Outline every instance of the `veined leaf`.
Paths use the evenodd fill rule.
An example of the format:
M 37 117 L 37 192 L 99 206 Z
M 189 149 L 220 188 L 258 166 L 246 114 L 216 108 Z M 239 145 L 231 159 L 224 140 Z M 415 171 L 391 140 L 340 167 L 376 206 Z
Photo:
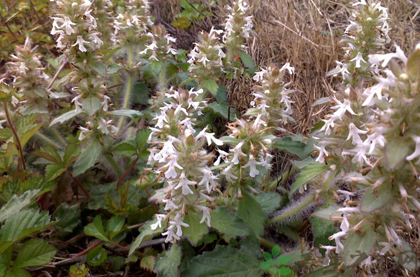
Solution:
M 346 266 L 356 266 L 359 264 L 369 256 L 373 246 L 376 242 L 377 238 L 377 233 L 374 231 L 373 226 L 368 226 L 371 228 L 365 228 L 363 236 L 356 233 L 352 231 L 348 236 L 348 237 L 344 243 L 344 249 Z
M 40 190 L 30 190 L 32 191 L 27 191 L 23 193 L 23 194 L 19 196 L 15 195 L 1 208 L 0 213 L 0 222 L 2 222 L 7 219 L 21 211 L 24 208 L 29 205 L 32 199 L 37 195 Z
M 201 223 L 200 224 L 201 219 L 201 215 L 200 215 L 190 212 L 185 217 L 183 221 L 190 226 L 188 227 L 182 227 L 183 235 L 185 237 L 189 240 L 191 244 L 195 246 L 204 235 L 208 233 L 208 228 L 205 222 Z
M 181 247 L 180 247 L 175 244 L 173 244 L 170 250 L 163 253 L 158 257 L 155 267 L 155 269 L 158 273 L 158 277 L 162 276 L 165 277 L 178 277 L 179 275 L 178 269 L 181 263 Z
M 50 123 L 49 127 L 50 127 L 58 123 L 62 123 L 61 124 L 68 120 L 69 120 L 78 115 L 82 113 L 82 110 L 72 110 L 68 112 L 67 112 L 56 118 Z
M 239 201 L 237 213 L 238 217 L 240 217 L 257 236 L 261 236 L 264 231 L 264 224 L 267 219 L 267 216 L 258 202 L 251 196 L 247 193 L 243 191 L 243 199 Z
M 109 241 L 105 232 L 102 224 L 102 220 L 100 216 L 99 215 L 95 217 L 94 221 L 86 226 L 85 225 L 84 231 L 86 235 L 93 236 L 103 241 Z
M 295 181 L 292 185 L 290 190 L 290 194 L 292 194 L 301 187 L 307 183 L 312 180 L 317 176 L 328 169 L 328 165 L 321 163 L 315 162 L 310 164 L 301 170 L 301 172 L 296 176 Z
M 230 237 L 244 237 L 250 235 L 250 230 L 246 224 L 238 217 L 234 215 L 229 213 L 225 208 L 221 208 L 214 210 L 211 214 L 211 227 L 216 229 L 217 231 Z
M 101 153 L 101 148 L 99 143 L 97 140 L 93 140 L 91 144 L 83 151 L 76 161 L 73 168 L 73 172 L 75 176 L 76 176 L 85 172 L 90 168 L 94 166 Z
M 47 181 L 53 180 L 59 176 L 66 171 L 61 165 L 53 164 L 46 166 L 46 173 L 45 177 Z
M 214 96 L 216 96 L 218 91 L 218 85 L 215 80 L 209 79 L 208 80 L 204 80 L 203 83 L 204 87 Z
M 47 264 L 52 260 L 56 253 L 56 249 L 47 242 L 41 239 L 36 239 L 34 240 L 30 240 L 25 243 L 22 248 L 18 253 L 16 259 L 13 264 L 13 268 L 16 269 L 32 266 L 39 266 Z
M 118 234 L 122 229 L 122 226 L 123 228 L 125 222 L 125 218 L 121 216 L 114 216 L 109 219 L 107 225 L 107 229 L 110 239 L 112 240 L 114 236 Z
M 88 97 L 83 99 L 82 102 L 83 108 L 91 117 L 97 111 L 101 108 L 101 104 L 99 98 L 94 96 L 90 96 Z

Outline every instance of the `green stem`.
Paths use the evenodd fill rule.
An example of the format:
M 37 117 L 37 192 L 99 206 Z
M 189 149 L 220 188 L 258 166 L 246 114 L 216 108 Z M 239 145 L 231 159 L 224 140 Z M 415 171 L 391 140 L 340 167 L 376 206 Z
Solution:
M 261 237 L 259 237 L 259 243 L 266 248 L 270 250 L 271 250 L 275 245 L 277 245 L 272 242 L 268 240 Z
M 106 154 L 105 156 L 107 160 L 111 165 L 115 171 L 116 171 L 118 175 L 121 175 L 122 173 L 121 169 L 119 167 L 114 158 L 111 154 Z
M 291 169 L 287 171 L 275 180 L 269 184 L 268 188 L 271 190 L 275 188 L 279 182 L 283 180 L 287 180 L 290 176 L 291 175 L 297 170 L 295 169 L 297 168 L 293 167 Z
M 59 141 L 62 145 L 67 146 L 68 144 L 67 142 L 61 135 L 57 130 L 56 128 L 51 128 L 51 130 L 54 135 Z
M 54 147 L 58 149 L 62 147 L 56 143 L 52 140 L 38 131 L 35 135 L 36 136 L 41 139 L 48 144 L 53 146 Z
M 300 203 L 296 206 L 289 210 L 271 219 L 267 222 L 267 226 L 268 225 L 274 224 L 292 216 L 295 214 L 299 213 L 302 210 L 308 206 L 313 202 L 314 198 L 315 191 L 311 193 L 313 194 L 308 195 L 306 199 L 305 199 Z
M 122 109 L 127 109 L 129 105 L 133 84 L 133 77 L 132 68 L 134 56 L 133 53 L 133 46 L 130 45 L 130 47 L 128 47 L 128 66 L 130 71 L 128 73 L 128 77 L 126 91 L 124 96 L 124 100 L 123 104 Z M 119 134 L 125 119 L 122 115 L 119 120 L 117 128 L 118 128 L 117 134 Z

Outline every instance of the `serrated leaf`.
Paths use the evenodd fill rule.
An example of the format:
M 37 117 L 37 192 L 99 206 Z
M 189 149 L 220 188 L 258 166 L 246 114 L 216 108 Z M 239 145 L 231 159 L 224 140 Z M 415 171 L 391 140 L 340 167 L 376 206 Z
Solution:
M 285 265 L 289 262 L 291 258 L 288 256 L 282 256 L 276 259 L 276 264 L 279 265 Z
M 23 269 L 17 269 L 13 270 L 10 270 L 12 271 L 6 270 L 5 275 L 4 277 L 31 277 L 31 274 L 27 271 Z
M 61 165 L 53 164 L 46 166 L 46 173 L 45 177 L 47 181 L 49 181 L 53 180 L 59 176 L 66 171 Z
M 85 225 L 84 232 L 85 234 L 91 236 L 95 237 L 103 241 L 109 241 L 109 239 L 108 239 L 103 226 L 101 217 L 99 215 L 95 217 L 94 221 L 86 226 Z
M 187 238 L 194 247 L 204 235 L 208 233 L 208 228 L 205 222 L 201 223 L 200 224 L 201 219 L 201 215 L 196 214 L 191 212 L 186 215 L 183 221 L 185 223 L 189 225 L 189 227 L 182 227 L 183 235 L 183 236 Z
M 330 220 L 329 218 L 327 219 L 323 219 L 313 216 L 310 219 L 310 220 L 312 227 L 312 231 L 314 238 L 314 245 L 315 247 L 319 247 L 321 245 L 331 245 L 334 243 L 328 239 L 329 237 L 338 232 L 338 228 L 334 225 L 334 221 Z M 320 249 L 320 250 L 322 254 L 324 249 Z
M 290 268 L 286 267 L 281 267 L 279 270 L 280 275 L 283 276 L 287 276 L 292 273 L 292 270 Z
M 32 199 L 37 195 L 40 190 L 31 190 L 25 192 L 21 195 L 19 196 L 15 195 L 1 208 L 0 213 L 0 223 L 11 217 L 19 212 L 30 204 Z
M 133 155 L 137 154 L 137 149 L 132 143 L 126 142 L 122 142 L 115 146 L 114 151 L 115 154 L 123 155 L 129 157 L 133 156 Z
M 221 115 L 225 118 L 228 119 L 229 112 L 230 110 L 230 119 L 234 119 L 236 114 L 236 110 L 234 108 L 230 108 L 229 110 L 229 104 L 225 102 L 220 103 L 214 102 L 213 102 L 208 105 L 214 112 L 215 112 Z
M 209 80 L 204 80 L 203 83 L 204 87 L 214 96 L 216 96 L 218 92 L 218 85 L 215 80 L 211 79 L 207 79 Z
M 290 194 L 292 194 L 301 187 L 310 181 L 323 172 L 329 169 L 327 165 L 322 163 L 315 162 L 311 164 L 310 164 L 301 170 L 301 172 L 296 176 L 295 181 L 292 185 L 290 190 Z
M 67 146 L 65 152 L 63 159 L 65 166 L 65 167 L 69 167 L 77 158 L 79 155 L 81 151 L 81 147 L 75 144 L 71 144 Z
M 13 131 L 9 128 L 2 128 L 4 129 L 0 129 L 0 141 L 5 141 L 12 137 L 13 137 Z
M 262 276 L 262 272 L 260 266 L 260 261 L 254 257 L 245 253 L 242 253 L 240 250 L 230 247 L 218 245 L 214 251 L 210 252 L 204 252 L 203 254 L 192 259 L 189 268 L 181 274 L 184 277 L 206 277 L 210 276 L 227 277 L 237 276 L 244 277 L 253 277 Z
M 101 103 L 99 98 L 94 96 L 90 96 L 88 97 L 83 99 L 82 102 L 82 106 L 85 111 L 91 116 L 97 111 L 101 108 Z
M 85 277 L 89 272 L 89 268 L 84 264 L 76 264 L 78 265 L 74 265 L 70 266 L 70 270 L 69 271 L 70 277 Z
M 151 133 L 151 130 L 149 129 L 143 129 L 139 131 L 138 132 L 136 136 L 136 140 L 137 148 L 139 151 L 142 151 L 145 147 L 147 145 L 147 141 Z
M 127 109 L 122 109 L 120 110 L 115 110 L 110 112 L 110 114 L 119 116 L 134 117 L 143 115 L 143 113 L 139 111 L 135 110 Z
M 157 228 L 154 231 L 151 227 L 154 223 L 155 225 L 157 221 L 156 217 L 155 220 L 151 221 L 148 222 L 139 229 L 140 233 L 136 239 L 132 244 L 130 248 L 129 255 L 129 256 L 133 254 L 136 249 L 144 242 L 152 238 L 157 235 L 160 235 L 166 227 L 166 222 L 162 222 L 162 226 Z
M 237 213 L 237 216 L 241 218 L 248 226 L 257 236 L 261 236 L 264 232 L 264 224 L 267 219 L 267 215 L 262 209 L 262 208 L 256 200 L 246 192 L 243 192 L 243 199 L 239 201 Z
M 55 210 L 53 214 L 53 218 L 57 219 L 59 221 L 54 225 L 56 231 L 59 236 L 63 236 L 72 232 L 80 223 L 80 205 L 76 204 L 71 206 L 67 203 L 63 203 Z
M 58 153 L 52 146 L 48 145 L 49 146 L 42 146 L 39 151 L 35 152 L 34 155 L 41 157 L 47 160 L 59 165 L 63 165 L 62 159 L 60 155 Z
M 19 241 L 25 237 L 30 235 L 43 229 L 51 225 L 47 210 L 40 213 L 34 210 L 25 210 L 13 215 L 6 220 L 5 223 L 0 230 L 0 253 L 7 249 L 12 243 Z
M 214 210 L 211 214 L 211 227 L 217 230 L 217 231 L 230 237 L 244 237 L 250 235 L 250 230 L 247 226 L 241 219 L 234 215 L 229 213 L 225 208 L 221 208 Z
M 76 110 L 76 109 L 65 113 L 60 116 L 56 118 L 50 123 L 49 127 L 50 127 L 58 123 L 62 123 L 61 124 L 65 122 L 82 113 L 82 110 Z
M 255 62 L 251 56 L 247 53 L 243 52 L 240 53 L 240 57 L 241 59 L 243 64 L 248 67 L 251 74 L 253 75 L 255 72 Z
M 140 262 L 140 267 L 145 270 L 149 272 L 153 272 L 153 270 L 155 266 L 157 258 L 154 256 L 145 256 L 147 257 L 143 257 Z
M 361 205 L 361 211 L 366 212 L 371 212 L 390 204 L 390 202 L 394 199 L 394 195 L 391 192 L 391 188 L 389 184 L 390 183 L 385 182 L 378 187 L 376 193 L 373 188 L 369 188 L 365 193 L 362 200 Z
M 271 213 L 275 211 L 280 207 L 282 198 L 280 194 L 279 193 L 271 192 L 259 192 L 258 195 L 254 197 L 256 200 L 260 205 L 265 213 Z
M 388 166 L 390 170 L 394 170 L 397 166 L 404 162 L 410 150 L 410 144 L 405 141 L 405 140 L 398 136 L 395 136 L 389 140 L 393 142 L 385 144 L 385 156 L 387 163 Z
M 114 216 L 110 218 L 107 224 L 107 231 L 111 240 L 112 240 L 114 236 L 118 234 L 122 229 L 122 226 L 123 228 L 125 222 L 125 218 L 121 216 Z
M 354 232 L 350 233 L 344 243 L 344 254 L 346 266 L 356 266 L 359 264 L 369 256 L 372 249 L 376 242 L 377 233 L 373 230 L 373 226 L 368 226 L 371 228 L 365 228 L 365 232 L 362 236 Z
M 155 267 L 155 269 L 158 273 L 157 277 L 161 276 L 166 277 L 178 277 L 179 275 L 178 269 L 181 263 L 181 247 L 180 247 L 175 244 L 174 244 L 169 251 L 167 251 L 159 255 Z
M 18 253 L 16 259 L 13 264 L 13 268 L 16 269 L 33 266 L 41 266 L 47 264 L 52 260 L 56 253 L 56 249 L 47 242 L 41 239 L 34 239 L 26 242 Z
M 73 167 L 73 172 L 74 176 L 76 176 L 85 172 L 90 168 L 94 166 L 101 153 L 101 148 L 99 143 L 97 140 L 93 140 L 92 142 L 86 149 L 82 150 L 81 154 L 76 161 Z
M 260 267 L 264 270 L 268 270 L 272 267 L 271 263 L 267 262 L 262 262 L 264 261 L 260 262 Z
M 263 255 L 265 261 L 270 262 L 271 262 L 273 258 L 272 254 L 268 252 L 264 252 Z
M 107 256 L 107 252 L 104 250 L 102 245 L 98 245 L 87 253 L 86 260 L 87 264 L 91 266 L 97 266 L 101 265 L 102 262 L 106 260 Z

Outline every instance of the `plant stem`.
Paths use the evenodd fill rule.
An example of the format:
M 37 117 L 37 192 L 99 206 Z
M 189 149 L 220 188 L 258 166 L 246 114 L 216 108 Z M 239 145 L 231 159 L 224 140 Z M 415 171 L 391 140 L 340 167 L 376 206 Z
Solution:
M 271 250 L 276 244 L 275 244 L 272 242 L 261 237 L 257 238 L 259 239 L 259 243 L 263 246 Z
M 72 257 L 75 258 L 79 257 L 85 254 L 94 248 L 103 243 L 103 242 L 104 241 L 100 240 L 94 244 L 90 246 L 89 247 L 78 254 Z
M 133 47 L 131 44 L 129 48 L 128 46 L 128 66 L 130 70 L 130 72 L 128 72 L 128 77 L 126 91 L 124 96 L 124 100 L 123 104 L 122 109 L 127 109 L 129 105 L 132 90 L 133 84 L 133 74 L 132 69 L 134 56 L 133 53 Z M 118 135 L 120 132 L 125 119 L 122 115 L 119 120 L 117 128 L 118 128 L 117 133 Z
M 271 219 L 266 223 L 269 225 L 274 224 L 283 220 L 294 215 L 295 214 L 299 212 L 312 203 L 314 199 L 314 191 L 312 194 L 308 195 L 306 199 L 305 199 L 300 203 L 296 206 L 289 210 Z
M 115 171 L 116 171 L 118 175 L 121 175 L 122 173 L 121 169 L 119 167 L 114 158 L 111 154 L 107 153 L 109 154 L 106 154 L 105 156 L 108 161 L 112 166 Z
M 26 170 L 25 160 L 23 151 L 20 140 L 12 122 L 10 118 L 9 112 L 8 109 L 7 104 L 8 103 L 4 102 L 4 108 L 7 121 L 12 131 L 17 143 L 20 154 L 20 157 L 23 169 Z
M 55 137 L 59 140 L 62 145 L 67 146 L 68 144 L 67 142 L 61 135 L 54 126 L 52 129 L 51 127 L 51 130 Z
M 70 58 L 65 58 L 62 63 L 62 64 L 58 70 L 55 74 L 53 78 L 47 88 L 47 91 L 49 91 L 57 78 L 60 73 L 64 68 L 67 63 L 68 63 L 69 59 Z
M 59 145 L 49 138 L 38 131 L 35 135 L 39 138 L 46 142 L 48 144 L 53 146 L 58 149 L 58 148 L 62 148 Z
M 278 178 L 269 184 L 268 188 L 271 190 L 275 188 L 279 182 L 283 180 L 287 180 L 290 176 L 292 174 L 297 170 L 295 169 L 297 168 L 293 167 L 291 169 L 287 171 Z
M 90 199 L 91 198 L 89 194 L 80 182 L 72 175 L 70 171 L 66 170 L 66 171 L 73 180 L 82 190 L 86 196 L 86 197 Z
M 130 167 L 120 178 L 117 183 L 117 189 L 119 189 L 121 183 L 125 177 L 129 174 L 136 164 L 139 159 L 139 158 L 138 156 Z

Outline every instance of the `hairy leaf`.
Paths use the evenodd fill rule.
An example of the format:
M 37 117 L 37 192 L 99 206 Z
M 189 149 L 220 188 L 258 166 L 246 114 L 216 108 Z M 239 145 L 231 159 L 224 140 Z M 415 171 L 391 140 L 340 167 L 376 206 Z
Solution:
M 248 226 L 257 236 L 261 236 L 264 232 L 264 224 L 267 219 L 267 215 L 263 210 L 260 204 L 251 196 L 247 193 L 243 191 L 243 199 L 239 201 L 237 214 Z
M 204 235 L 208 233 L 208 228 L 205 222 L 201 223 L 200 224 L 201 218 L 201 216 L 197 214 L 191 212 L 186 215 L 183 221 L 190 226 L 188 227 L 182 227 L 183 235 L 184 236 L 188 239 L 193 246 L 195 246 Z
M 230 237 L 242 237 L 250 235 L 250 230 L 246 224 L 238 217 L 234 215 L 229 213 L 225 208 L 221 208 L 214 210 L 211 214 L 211 227 L 216 229 L 217 231 Z
M 158 273 L 158 277 L 160 276 L 167 277 L 178 277 L 179 275 L 178 269 L 181 263 L 181 247 L 180 247 L 175 244 L 174 244 L 169 251 L 167 251 L 161 254 L 158 258 L 155 267 L 155 269 Z

